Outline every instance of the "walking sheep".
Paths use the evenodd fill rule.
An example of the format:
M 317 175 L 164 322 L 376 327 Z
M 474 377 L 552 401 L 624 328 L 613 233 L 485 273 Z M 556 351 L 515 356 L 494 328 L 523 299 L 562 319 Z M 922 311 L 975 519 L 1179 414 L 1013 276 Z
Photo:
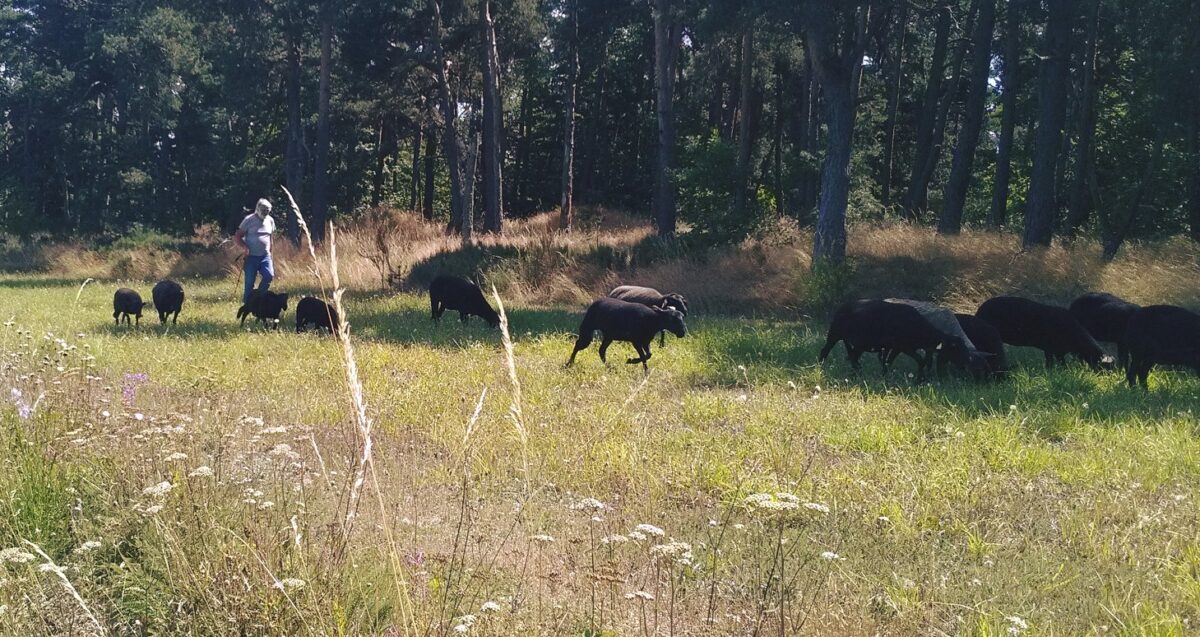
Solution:
M 565 366 L 570 368 L 578 352 L 589 347 L 596 331 L 600 331 L 602 338 L 599 353 L 601 361 L 606 363 L 606 350 L 613 341 L 630 342 L 634 347 L 639 357 L 626 360 L 628 364 L 642 363 L 644 371 L 648 371 L 647 361 L 651 358 L 651 346 L 654 336 L 665 329 L 679 337 L 685 337 L 687 332 L 683 314 L 677 310 L 648 306 L 607 297 L 595 300 L 586 310 L 574 348 Z

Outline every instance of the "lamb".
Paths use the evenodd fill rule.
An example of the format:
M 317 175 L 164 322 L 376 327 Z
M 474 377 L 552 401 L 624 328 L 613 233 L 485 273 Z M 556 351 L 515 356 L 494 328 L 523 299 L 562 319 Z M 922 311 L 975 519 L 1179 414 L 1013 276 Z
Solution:
M 1190 367 L 1200 375 L 1200 315 L 1180 307 L 1165 305 L 1153 305 L 1141 308 L 1129 318 L 1126 334 L 1122 338 L 1123 345 L 1128 354 L 1128 361 L 1126 365 L 1126 380 L 1130 387 L 1134 387 L 1136 381 L 1146 390 L 1149 371 L 1155 364 L 1176 365 Z
M 947 360 L 969 370 L 975 375 L 981 374 L 986 367 L 985 358 L 956 326 L 951 328 L 950 321 L 956 324 L 949 312 L 935 305 L 901 299 L 865 299 L 846 303 L 837 310 L 832 319 L 826 342 L 817 358 L 822 363 L 837 343 L 844 341 L 850 363 L 856 371 L 861 370 L 859 359 L 864 352 L 879 352 L 881 364 L 885 373 L 898 355 L 904 353 L 917 361 L 917 373 L 921 376 L 932 363 L 931 353 L 940 346 Z
M 479 287 L 473 282 L 463 278 L 444 275 L 439 275 L 431 283 L 429 288 L 432 316 L 432 320 L 438 320 L 446 310 L 457 310 L 462 323 L 466 323 L 470 315 L 480 316 L 493 328 L 498 327 L 500 322 L 499 316 L 488 303 Z
M 628 364 L 642 363 L 644 371 L 648 371 L 647 361 L 651 358 L 651 346 L 654 336 L 665 329 L 681 338 L 687 335 L 683 313 L 674 309 L 647 306 L 618 299 L 605 297 L 596 300 L 587 308 L 571 355 L 565 366 L 570 368 L 578 352 L 589 347 L 597 330 L 601 332 L 602 338 L 599 353 L 601 361 L 607 364 L 606 355 L 607 348 L 614 341 L 631 342 L 639 357 L 627 359 Z
M 122 318 L 128 326 L 130 322 L 130 316 L 135 317 L 134 325 L 139 327 L 143 309 L 147 303 L 143 301 L 138 293 L 134 290 L 127 288 L 119 288 L 115 293 L 113 301 L 113 305 L 114 309 L 113 316 L 116 325 L 120 325 Z
M 609 293 L 609 297 L 642 304 L 651 307 L 657 307 L 674 309 L 680 312 L 685 318 L 688 314 L 687 300 L 678 293 L 661 294 L 657 289 L 641 286 L 623 285 L 615 288 Z M 660 347 L 665 346 L 665 331 L 660 334 Z
M 1087 293 L 1075 299 L 1068 308 L 1071 314 L 1097 341 L 1112 343 L 1117 346 L 1118 362 L 1123 368 L 1126 364 L 1126 357 L 1123 345 L 1123 341 L 1130 318 L 1141 307 L 1107 293 Z
M 1029 346 L 1043 350 L 1047 369 L 1052 368 L 1056 362 L 1063 363 L 1067 354 L 1072 354 L 1085 362 L 1094 370 L 1114 368 L 1114 359 L 1104 351 L 1092 336 L 1071 314 L 1066 308 L 1057 307 L 1015 296 L 1000 296 L 987 300 L 978 309 L 975 315 L 996 329 L 1004 343 L 1015 346 Z
M 277 329 L 281 313 L 287 310 L 288 305 L 288 294 L 261 290 L 256 290 L 247 301 L 237 312 L 237 316 L 243 326 L 245 319 L 252 314 L 258 321 L 272 325 Z
M 339 318 L 336 309 L 318 298 L 305 296 L 296 305 L 296 332 L 301 334 L 311 322 L 315 327 L 328 329 L 332 335 L 339 329 Z
M 172 325 L 177 324 L 177 319 L 185 298 L 182 286 L 177 282 L 170 280 L 164 280 L 157 283 L 152 290 L 153 304 L 160 317 L 160 323 L 165 324 L 169 315 L 172 317 Z
M 968 314 L 956 313 L 955 316 L 962 330 L 979 351 L 988 355 L 986 362 L 987 374 L 990 378 L 1001 378 L 1009 372 L 1002 338 L 994 327 L 973 315 Z M 939 368 L 943 363 L 939 357 Z

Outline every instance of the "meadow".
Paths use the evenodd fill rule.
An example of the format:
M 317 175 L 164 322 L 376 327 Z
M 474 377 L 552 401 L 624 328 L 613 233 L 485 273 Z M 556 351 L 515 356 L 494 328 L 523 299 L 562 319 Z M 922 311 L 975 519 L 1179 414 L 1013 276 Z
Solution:
M 1181 635 L 1194 633 L 1200 619 L 1199 378 L 1156 369 L 1149 392 L 1127 388 L 1117 373 L 1097 374 L 1078 364 L 1046 372 L 1036 350 L 1012 351 L 1017 370 L 1006 382 L 978 384 L 955 378 L 916 384 L 906 358 L 885 378 L 871 356 L 853 376 L 840 346 L 824 366 L 815 364 L 825 327 L 818 299 L 888 285 L 966 308 L 988 292 L 981 282 L 1061 300 L 1082 285 L 1195 306 L 1196 250 L 1171 243 L 1135 247 L 1126 259 L 1106 266 L 1061 252 L 987 261 L 995 237 L 967 236 L 955 252 L 931 254 L 933 239 L 905 229 L 912 267 L 897 267 L 901 249 L 880 230 L 865 235 L 853 277 L 807 278 L 801 242 L 755 245 L 693 261 L 665 257 L 632 272 L 645 281 L 667 279 L 699 301 L 686 337 L 655 348 L 649 374 L 621 362 L 632 348 L 617 343 L 605 368 L 592 348 L 563 370 L 585 298 L 629 272 L 612 265 L 640 236 L 613 239 L 602 267 L 579 256 L 539 279 L 523 273 L 563 246 L 518 231 L 514 257 L 489 264 L 507 312 L 511 344 L 477 320 L 431 322 L 418 278 L 445 245 L 415 249 L 395 291 L 367 266 L 371 231 L 340 246 L 352 275 L 345 300 L 370 436 L 365 436 L 336 338 L 292 332 L 290 310 L 278 333 L 234 321 L 239 284 L 217 266 L 181 279 L 189 296 L 177 326 L 163 326 L 149 313 L 136 330 L 112 325 L 111 292 L 123 283 L 147 293 L 159 271 L 133 282 L 114 276 L 114 260 L 76 255 L 78 267 L 0 276 L 0 342 L 5 407 L 0 408 L 0 630 L 8 634 L 679 635 Z M 276 286 L 296 299 L 322 282 L 291 253 Z M 596 251 L 600 231 L 570 241 Z M 952 270 L 964 284 L 951 290 L 940 277 Z

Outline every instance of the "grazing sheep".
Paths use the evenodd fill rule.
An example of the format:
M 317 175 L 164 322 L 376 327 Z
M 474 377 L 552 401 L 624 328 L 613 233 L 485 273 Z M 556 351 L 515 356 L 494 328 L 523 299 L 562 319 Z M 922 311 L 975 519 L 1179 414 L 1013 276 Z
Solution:
M 433 320 L 438 320 L 446 310 L 457 310 L 462 323 L 466 323 L 470 315 L 481 316 L 492 328 L 499 327 L 499 316 L 488 303 L 479 287 L 467 279 L 439 274 L 431 283 L 429 288 L 432 316 Z
M 289 294 L 272 292 L 268 290 L 255 290 L 245 304 L 238 309 L 237 316 L 243 326 L 246 317 L 253 315 L 258 321 L 278 328 L 281 313 L 287 310 Z
M 142 315 L 142 311 L 146 304 L 141 298 L 137 291 L 127 288 L 120 288 L 115 293 L 113 303 L 114 310 L 113 315 L 116 325 L 119 325 L 122 319 L 129 325 L 131 316 L 135 317 L 134 322 L 135 326 L 140 325 L 140 319 Z
M 976 316 L 993 326 L 1008 345 L 1036 347 L 1044 352 L 1046 368 L 1052 368 L 1056 362 L 1063 363 L 1067 354 L 1072 354 L 1084 361 L 1094 370 L 1114 368 L 1113 357 L 1107 354 L 1085 328 L 1064 308 L 1048 305 L 1020 297 L 1000 296 L 985 301 L 977 310 Z
M 615 288 L 608 294 L 609 298 L 615 298 L 652 307 L 668 308 L 678 310 L 685 318 L 688 314 L 687 300 L 678 293 L 661 294 L 657 289 L 641 286 L 623 285 Z M 660 347 L 665 346 L 665 331 L 660 334 Z
M 1126 378 L 1129 386 L 1134 387 L 1136 381 L 1144 388 L 1148 388 L 1147 380 L 1150 369 L 1157 364 L 1187 366 L 1200 373 L 1200 315 L 1180 307 L 1165 305 L 1153 305 L 1141 308 L 1130 317 L 1123 343 L 1128 355 L 1128 362 L 1126 366 Z
M 1140 307 L 1108 293 L 1089 293 L 1076 298 L 1069 306 L 1069 312 L 1097 341 L 1112 343 L 1117 346 L 1118 364 L 1123 367 L 1127 364 L 1123 343 L 1129 320 Z
M 164 280 L 157 283 L 152 290 L 153 304 L 160 317 L 160 323 L 165 324 L 169 315 L 172 317 L 172 323 L 177 325 L 177 319 L 185 298 L 182 286 L 177 282 L 170 280 Z
M 339 327 L 339 319 L 337 311 L 330 305 L 315 297 L 305 296 L 297 304 L 295 312 L 296 316 L 296 332 L 301 333 L 311 323 L 317 328 L 324 328 L 329 330 L 332 335 Z
M 654 336 L 665 329 L 682 338 L 687 333 L 683 314 L 678 310 L 653 307 L 606 297 L 595 300 L 586 310 L 574 348 L 565 366 L 569 368 L 573 363 L 577 353 L 590 345 L 596 330 L 601 331 L 602 339 L 599 351 L 600 359 L 606 364 L 606 350 L 614 340 L 632 343 L 639 356 L 627 360 L 628 364 L 642 363 L 644 370 L 648 371 L 647 361 L 651 358 L 651 346 Z
M 954 313 L 948 309 L 933 303 L 908 299 L 886 298 L 885 302 L 906 304 L 914 308 L 936 329 L 946 335 L 946 340 L 936 349 L 937 371 L 938 376 L 942 376 L 948 363 L 971 374 L 977 380 L 981 380 L 990 371 L 989 362 L 990 354 L 980 350 L 963 328 Z M 934 352 L 926 351 L 926 364 L 927 368 L 933 361 Z M 964 353 L 979 351 L 980 357 L 964 356 Z M 895 359 L 898 353 L 891 353 L 888 363 Z
M 1000 378 L 1007 374 L 1008 370 L 1003 341 L 997 330 L 989 324 L 973 315 L 956 313 L 955 316 L 962 330 L 978 350 L 987 355 L 987 375 L 992 378 Z M 940 368 L 943 363 L 940 357 L 938 363 Z
M 961 331 L 949 311 L 935 305 L 901 299 L 877 300 L 879 299 L 852 301 L 841 306 L 834 314 L 825 343 L 817 359 L 822 363 L 837 343 L 843 340 L 851 366 L 857 371 L 861 370 L 859 359 L 864 352 L 878 352 L 884 373 L 899 354 L 906 354 L 918 362 L 917 372 L 920 377 L 932 363 L 932 352 L 940 346 L 947 360 L 968 370 L 977 377 L 986 367 L 985 358 Z

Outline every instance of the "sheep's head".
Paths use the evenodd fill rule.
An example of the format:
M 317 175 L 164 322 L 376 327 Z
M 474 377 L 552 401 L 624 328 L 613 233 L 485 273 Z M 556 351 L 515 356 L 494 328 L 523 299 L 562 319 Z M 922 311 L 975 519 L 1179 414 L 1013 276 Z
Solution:
M 1116 361 L 1113 356 L 1106 353 L 1093 360 L 1088 361 L 1091 368 L 1098 371 L 1112 371 L 1116 369 Z
M 672 293 L 664 296 L 661 306 L 664 309 L 673 309 L 680 312 L 685 318 L 688 313 L 687 301 L 683 296 L 677 293 Z
M 681 338 L 686 336 L 687 332 L 683 313 L 674 309 L 653 308 L 660 320 L 662 329 L 666 329 L 676 336 Z

